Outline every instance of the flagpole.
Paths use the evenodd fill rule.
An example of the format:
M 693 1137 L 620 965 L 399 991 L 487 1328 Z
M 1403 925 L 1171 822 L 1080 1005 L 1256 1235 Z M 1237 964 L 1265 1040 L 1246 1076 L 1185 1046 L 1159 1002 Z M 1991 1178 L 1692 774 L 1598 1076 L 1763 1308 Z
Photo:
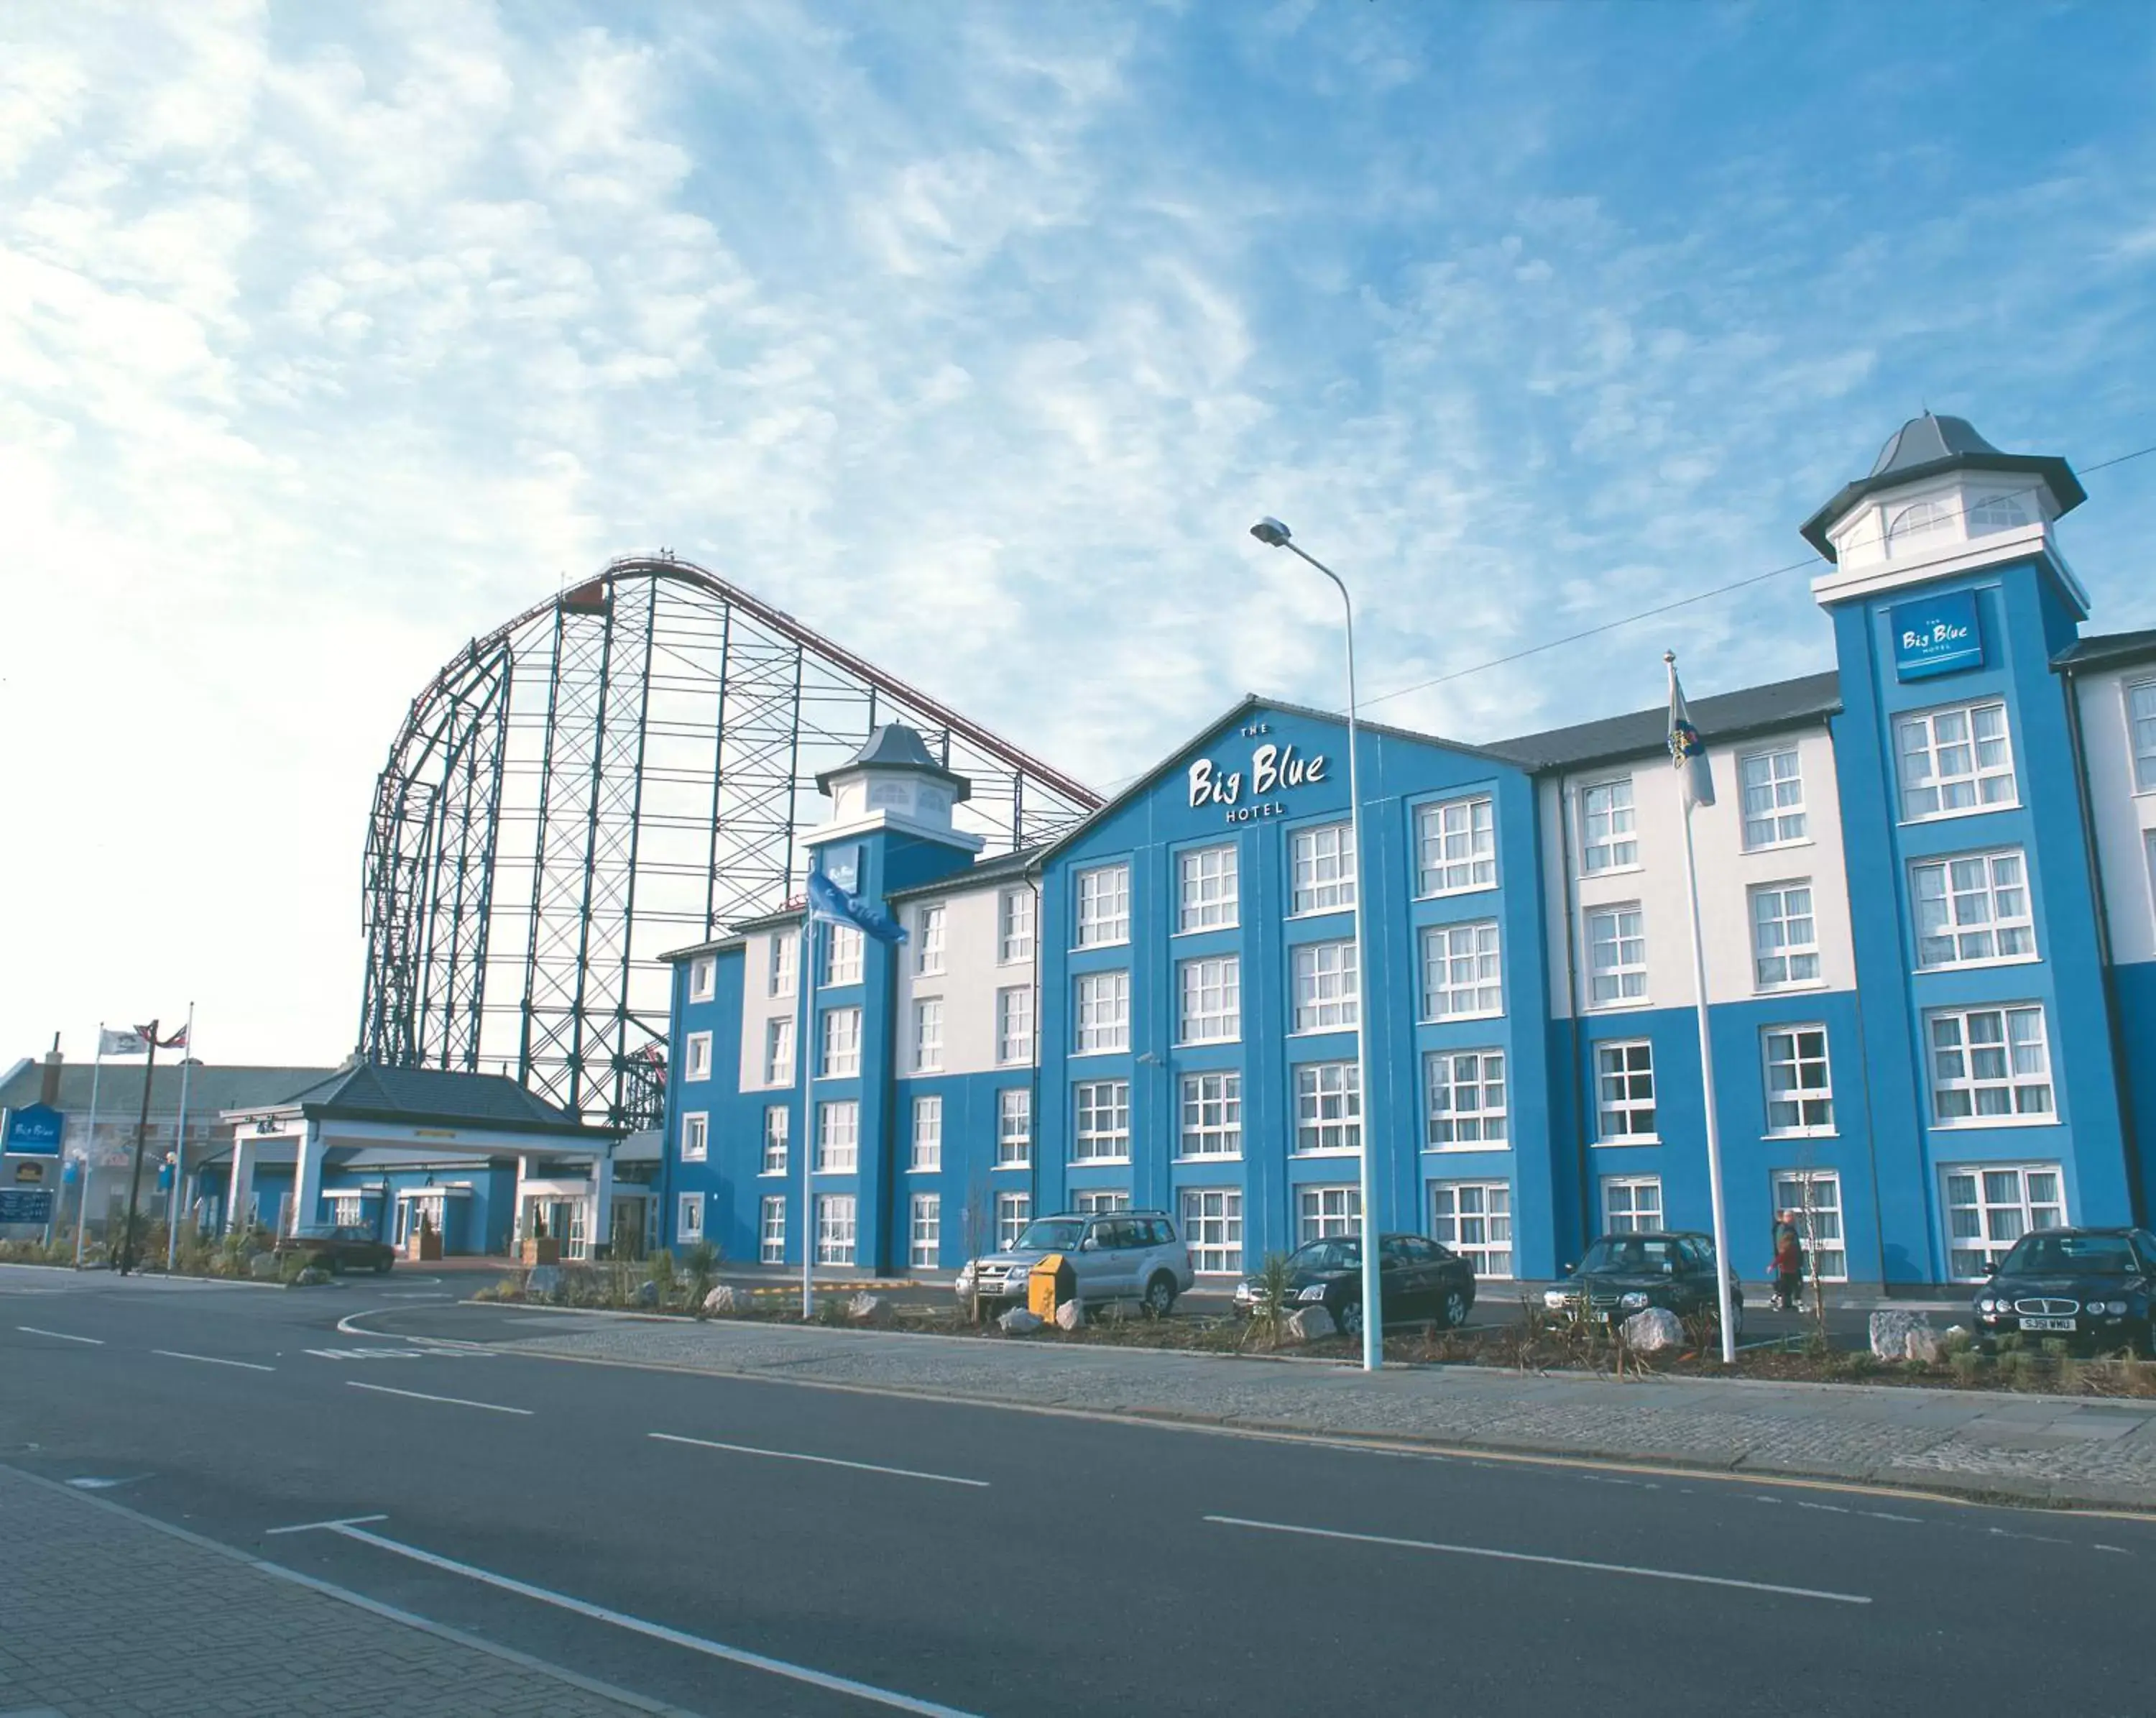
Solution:
M 119 1274 L 125 1276 L 131 1271 L 134 1260 L 132 1226 L 138 1210 L 139 1188 L 158 1040 L 159 1021 L 152 1019 L 145 1033 L 148 1046 L 148 1057 L 133 1154 L 128 1197 L 124 1223 Z
M 182 1036 L 182 1083 L 180 1088 L 172 1191 L 168 1210 L 168 1241 L 167 1268 L 169 1275 L 176 1270 L 177 1237 L 182 1209 L 182 1189 L 185 1164 L 185 1137 L 189 1075 L 192 1054 L 192 1029 L 194 1017 L 194 1003 L 190 1000 L 187 1022 Z
M 88 1203 L 95 1148 L 95 1129 L 105 1028 L 101 1020 L 98 1030 L 98 1047 L 93 1067 L 93 1081 L 87 1134 L 82 1160 L 74 1250 L 74 1266 L 79 1270 L 83 1263 Z
M 1729 1279 L 1729 1259 L 1718 1131 L 1718 1112 L 1709 1017 L 1706 969 L 1692 825 L 1694 797 L 1688 778 L 1681 783 L 1686 898 L 1691 938 L 1698 1038 L 1705 1105 L 1705 1126 L 1722 1362 L 1734 1365 L 1736 1345 Z M 1681 707 L 1673 651 L 1666 653 L 1664 661 L 1669 675 L 1674 753 L 1677 714 Z M 1693 766 L 1707 768 L 1703 754 L 1694 760 L 1677 753 L 1674 759 L 1681 772 Z
M 813 1191 L 813 1164 L 814 1114 L 813 1098 L 814 1062 L 808 1041 L 814 1020 L 812 986 L 816 971 L 817 922 L 810 908 L 804 904 L 800 943 L 797 958 L 797 985 L 800 994 L 795 1048 L 796 1072 L 802 1096 L 802 1121 L 797 1148 L 800 1155 L 802 1198 L 802 1317 L 805 1323 L 813 1318 L 813 1275 L 815 1234 Z

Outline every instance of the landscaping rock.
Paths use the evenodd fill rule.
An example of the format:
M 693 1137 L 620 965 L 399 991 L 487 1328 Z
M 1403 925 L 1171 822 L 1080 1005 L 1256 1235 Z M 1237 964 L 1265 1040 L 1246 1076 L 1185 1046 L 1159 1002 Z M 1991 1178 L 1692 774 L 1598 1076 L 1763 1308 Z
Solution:
M 1912 1356 L 1912 1333 L 1919 1332 L 1931 1343 L 1931 1354 L 1936 1355 L 1936 1337 L 1923 1314 L 1902 1309 L 1882 1309 L 1871 1313 L 1869 1330 L 1871 1350 L 1876 1358 L 1884 1361 L 1902 1361 Z
M 274 1280 L 280 1275 L 280 1264 L 275 1255 L 267 1252 L 258 1252 L 249 1255 L 248 1260 L 248 1275 L 254 1280 Z
M 1300 1309 L 1289 1319 L 1287 1328 L 1291 1340 L 1300 1342 L 1317 1340 L 1337 1334 L 1338 1326 L 1329 1310 L 1322 1304 L 1312 1304 Z
M 848 1309 L 849 1319 L 854 1324 L 875 1328 L 886 1328 L 895 1321 L 895 1312 L 889 1300 L 862 1290 L 851 1298 Z
M 293 1286 L 311 1287 L 328 1284 L 332 1279 L 330 1272 L 318 1267 L 310 1266 L 300 1270 L 293 1280 Z
M 648 1279 L 638 1285 L 635 1294 L 635 1302 L 639 1308 L 654 1309 L 660 1304 L 660 1289 L 656 1282 Z
M 1905 1356 L 1909 1361 L 1928 1365 L 1934 1363 L 1940 1358 L 1942 1345 L 1940 1335 L 1931 1330 L 1927 1324 L 1911 1330 L 1907 1333 Z
M 1675 1314 L 1666 1308 L 1649 1307 L 1627 1318 L 1621 1329 L 1625 1343 L 1637 1353 L 1650 1354 L 1684 1346 L 1686 1338 L 1681 1322 Z
M 734 1314 L 740 1309 L 736 1290 L 730 1285 L 721 1283 L 713 1288 L 705 1298 L 702 1309 L 707 1314 L 721 1315 Z
M 1016 1335 L 1029 1334 L 1039 1330 L 1044 1322 L 1029 1309 L 1022 1307 L 1012 1307 L 998 1317 L 997 1324 L 1006 1334 Z
M 560 1267 L 554 1265 L 543 1265 L 532 1268 L 526 1276 L 524 1291 L 527 1298 L 533 1299 L 550 1299 L 562 1292 L 562 1275 Z
M 1063 1331 L 1075 1331 L 1082 1328 L 1085 1323 L 1083 1304 L 1075 1299 L 1060 1304 L 1056 1309 L 1055 1323 Z

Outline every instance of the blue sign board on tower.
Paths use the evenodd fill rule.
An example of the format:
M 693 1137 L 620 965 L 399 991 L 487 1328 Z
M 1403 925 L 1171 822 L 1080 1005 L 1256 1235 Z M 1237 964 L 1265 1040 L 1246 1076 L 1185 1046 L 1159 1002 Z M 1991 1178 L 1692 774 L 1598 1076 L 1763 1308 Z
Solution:
M 48 1105 L 34 1104 L 8 1111 L 3 1148 L 8 1155 L 57 1156 L 60 1150 L 63 1121 L 61 1113 Z
M 1983 666 L 1984 654 L 1975 592 L 1960 589 L 1894 606 L 1889 617 L 1894 636 L 1894 660 L 1897 680 L 1908 682 Z

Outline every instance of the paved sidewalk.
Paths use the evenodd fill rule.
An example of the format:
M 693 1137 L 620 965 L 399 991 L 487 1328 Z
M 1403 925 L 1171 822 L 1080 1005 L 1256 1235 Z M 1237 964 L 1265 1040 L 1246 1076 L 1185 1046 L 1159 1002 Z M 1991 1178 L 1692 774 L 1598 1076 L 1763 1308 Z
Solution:
M 1625 1381 L 1576 1376 L 1527 1376 L 1480 1367 L 1398 1367 L 1372 1377 L 1349 1366 L 969 1337 L 942 1337 L 730 1322 L 584 1318 L 565 1313 L 562 1327 L 504 1345 L 532 1352 L 974 1400 L 1260 1428 L 1419 1441 L 1493 1450 L 1568 1454 L 1893 1484 L 1978 1496 L 2156 1510 L 2156 1403 L 1934 1390 L 1671 1378 Z
M 308 1712 L 424 1718 L 501 1718 L 525 1713 L 557 1718 L 608 1718 L 675 1710 L 657 1702 L 622 1695 L 442 1628 L 404 1622 L 271 1571 L 243 1554 L 3 1467 L 0 1473 L 0 1718 L 234 1718 Z

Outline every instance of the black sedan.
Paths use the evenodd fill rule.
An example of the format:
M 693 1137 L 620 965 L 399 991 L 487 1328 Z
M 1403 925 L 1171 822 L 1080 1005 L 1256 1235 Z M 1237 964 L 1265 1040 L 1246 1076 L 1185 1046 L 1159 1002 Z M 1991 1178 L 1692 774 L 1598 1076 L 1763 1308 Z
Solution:
M 1598 1239 L 1563 1279 L 1544 1292 L 1544 1305 L 1549 1310 L 1617 1323 L 1652 1306 L 1666 1309 L 1681 1318 L 1719 1313 L 1712 1237 L 1696 1232 L 1636 1232 L 1607 1235 Z M 1743 1330 L 1743 1288 L 1732 1273 L 1730 1281 L 1733 1335 L 1741 1339 Z
M 1379 1239 L 1382 1307 L 1386 1326 L 1432 1319 L 1442 1327 L 1464 1323 L 1475 1302 L 1476 1280 L 1471 1264 L 1444 1247 L 1418 1235 L 1384 1234 Z M 1360 1239 L 1351 1236 L 1307 1242 L 1288 1256 L 1290 1311 L 1311 1304 L 1323 1304 L 1342 1331 L 1358 1335 L 1363 1328 L 1363 1291 Z M 1254 1310 L 1263 1294 L 1262 1279 L 1253 1277 L 1239 1283 L 1233 1298 L 1236 1311 L 1246 1316 Z
M 2145 1355 L 2156 1353 L 2156 1233 L 2124 1228 L 2061 1227 L 2030 1232 L 2021 1238 L 1992 1272 L 1973 1302 L 1979 1332 L 1986 1340 L 2016 1332 L 2032 1338 L 2061 1337 L 2076 1346 L 2108 1351 L 2132 1346 Z
M 309 1264 L 338 1274 L 347 1269 L 368 1269 L 382 1274 L 390 1271 L 395 1260 L 395 1250 L 365 1227 L 309 1225 L 277 1240 L 272 1251 L 280 1257 L 297 1253 Z

